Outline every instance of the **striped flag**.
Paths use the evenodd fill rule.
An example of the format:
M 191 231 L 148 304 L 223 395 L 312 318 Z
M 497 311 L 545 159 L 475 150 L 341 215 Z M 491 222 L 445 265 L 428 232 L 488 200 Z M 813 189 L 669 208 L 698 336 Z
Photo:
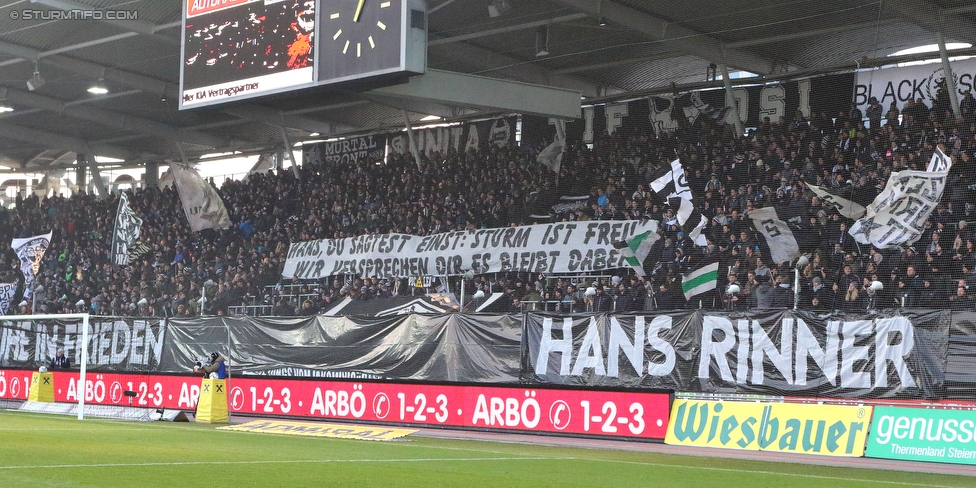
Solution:
M 682 287 L 686 300 L 690 300 L 694 296 L 717 288 L 718 272 L 719 265 L 717 261 L 705 265 L 698 269 L 688 274 L 682 276 Z
M 701 234 L 709 220 L 697 210 L 693 202 L 693 196 L 687 181 L 684 170 L 679 160 L 673 160 L 671 164 L 671 169 L 652 181 L 650 185 L 651 189 L 660 195 L 667 195 L 667 203 L 675 212 L 676 219 L 680 227 L 696 245 L 703 246 L 707 245 L 706 239 Z
M 646 276 L 643 267 L 643 262 L 649 253 L 653 245 L 658 240 L 658 234 L 654 230 L 649 230 L 643 233 L 638 234 L 626 241 L 619 241 L 614 243 L 614 247 L 619 251 L 626 261 L 633 269 L 637 275 L 642 277 Z

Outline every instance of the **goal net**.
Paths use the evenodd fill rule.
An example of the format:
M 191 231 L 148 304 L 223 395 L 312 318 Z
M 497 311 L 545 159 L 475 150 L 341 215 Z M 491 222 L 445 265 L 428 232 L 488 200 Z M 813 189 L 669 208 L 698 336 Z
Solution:
M 161 395 L 155 395 L 151 373 L 158 362 L 165 325 L 161 320 L 114 317 L 93 317 L 86 314 L 53 314 L 0 317 L 0 400 L 42 400 L 28 404 L 31 409 L 67 414 L 76 413 L 80 421 L 87 416 L 98 417 L 123 418 L 146 415 L 149 410 L 139 413 L 123 407 L 159 408 L 164 400 Z M 39 389 L 32 397 L 31 388 Z M 45 379 L 45 371 L 53 374 Z

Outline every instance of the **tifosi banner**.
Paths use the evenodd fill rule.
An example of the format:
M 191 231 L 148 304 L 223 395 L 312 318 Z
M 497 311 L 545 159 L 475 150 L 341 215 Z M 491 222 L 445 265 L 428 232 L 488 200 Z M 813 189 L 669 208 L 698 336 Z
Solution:
M 680 391 L 843 397 L 938 397 L 942 389 L 949 320 L 948 312 L 900 316 L 826 317 L 804 312 L 785 311 L 731 315 L 693 312 L 632 316 L 555 316 L 527 313 L 523 332 L 522 381 L 582 386 L 659 388 Z
M 624 255 L 614 247 L 614 243 L 629 240 L 642 233 L 649 232 L 649 239 L 657 240 L 657 221 L 591 221 L 450 232 L 426 236 L 399 234 L 367 235 L 342 239 L 328 239 L 291 243 L 282 276 L 286 278 L 317 279 L 339 274 L 349 274 L 366 277 L 393 278 L 433 275 L 460 275 L 470 270 L 478 274 L 504 272 L 564 273 L 601 271 L 629 266 Z
M 485 151 L 493 147 L 502 148 L 515 146 L 516 125 L 517 121 L 516 116 L 506 118 L 467 123 L 457 126 L 415 130 L 417 150 L 421 153 L 430 156 L 437 151 L 444 158 L 450 152 L 464 154 L 471 150 L 478 152 Z M 408 136 L 402 133 L 390 134 L 389 139 L 390 151 L 397 154 L 407 154 L 410 150 Z
M 165 338 L 165 326 L 157 319 L 105 318 L 92 317 L 89 324 L 88 368 L 95 371 L 154 371 L 158 366 Z M 83 328 L 80 320 L 68 321 L 0 321 L 0 368 L 25 368 L 32 369 L 49 364 L 58 350 L 63 350 L 73 365 L 78 366 L 81 357 Z
M 382 160 L 385 156 L 387 136 L 382 134 L 344 139 L 303 146 L 304 155 L 302 163 L 315 167 L 325 164 L 333 165 L 340 164 L 346 165 L 350 164 L 354 165 L 361 161 L 372 160 Z
M 717 402 L 679 399 L 674 402 L 666 438 L 667 444 L 822 455 L 852 457 L 862 457 L 872 410 L 870 406 L 811 405 L 776 403 L 763 403 Z

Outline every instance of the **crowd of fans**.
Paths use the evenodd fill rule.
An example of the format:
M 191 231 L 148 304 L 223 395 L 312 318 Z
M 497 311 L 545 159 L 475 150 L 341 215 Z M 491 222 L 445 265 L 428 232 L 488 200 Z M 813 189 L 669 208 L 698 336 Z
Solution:
M 567 311 L 629 311 L 688 307 L 729 308 L 793 307 L 794 263 L 771 263 L 769 250 L 747 216 L 754 209 L 773 205 L 781 219 L 790 221 L 801 249 L 811 257 L 800 273 L 799 306 L 808 309 L 858 311 L 906 306 L 972 309 L 976 271 L 976 218 L 973 153 L 976 149 L 976 102 L 969 93 L 962 99 L 964 120 L 958 122 L 940 101 L 928 108 L 921 99 L 899 111 L 894 105 L 881 117 L 874 99 L 865 115 L 853 105 L 850 111 L 766 120 L 743 137 L 735 137 L 730 126 L 696 125 L 661 134 L 635 129 L 598 137 L 591 146 L 570 140 L 559 175 L 534 160 L 539 148 L 493 148 L 484 152 L 428 154 L 419 165 L 408 155 L 348 164 L 306 163 L 297 178 L 290 170 L 253 174 L 241 181 L 225 181 L 218 189 L 236 226 L 223 230 L 190 233 L 175 189 L 134 189 L 129 203 L 144 220 L 141 241 L 146 249 L 127 266 L 112 266 L 108 257 L 118 198 L 98 199 L 90 195 L 19 199 L 13 209 L 0 212 L 0 239 L 55 233 L 42 265 L 33 304 L 21 302 L 21 289 L 11 312 L 61 313 L 83 311 L 104 315 L 183 316 L 226 313 L 229 306 L 251 303 L 272 303 L 274 315 L 314 314 L 347 297 L 368 300 L 413 292 L 405 280 L 336 277 L 300 284 L 300 302 L 268 295 L 265 287 L 283 282 L 280 275 L 290 242 L 390 232 L 418 234 L 565 220 L 652 219 L 661 221 L 662 235 L 645 262 L 646 278 L 637 278 L 629 269 L 595 282 L 533 275 L 488 275 L 464 282 L 469 292 L 503 293 L 502 307 L 513 310 L 531 308 Z M 924 169 L 937 144 L 943 144 L 954 161 L 942 203 L 929 219 L 924 236 L 908 249 L 877 249 L 854 242 L 846 230 L 852 223 L 806 188 L 813 183 L 864 205 L 880 192 L 893 170 Z M 697 246 L 682 230 L 665 197 L 650 190 L 649 183 L 667 169 L 680 156 L 699 211 L 708 218 L 707 246 Z M 719 259 L 721 273 L 718 290 L 685 302 L 680 277 L 707 259 Z M 560 195 L 589 195 L 586 207 L 557 214 L 551 206 Z M 0 281 L 22 281 L 17 256 L 8 248 Z M 727 294 L 728 284 L 738 284 L 739 293 Z

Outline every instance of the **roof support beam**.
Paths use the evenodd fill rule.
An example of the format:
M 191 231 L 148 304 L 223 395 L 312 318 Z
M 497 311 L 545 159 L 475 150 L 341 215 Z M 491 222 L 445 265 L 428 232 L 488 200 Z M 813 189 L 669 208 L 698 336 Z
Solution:
M 721 41 L 701 33 L 640 11 L 608 0 L 556 0 L 561 4 L 596 17 L 603 17 L 612 23 L 620 25 L 649 36 L 690 54 L 715 63 L 724 64 L 743 70 L 759 74 L 767 74 L 772 73 L 775 65 L 774 61 L 748 52 L 726 46 Z
M 580 92 L 574 90 L 564 89 L 428 69 L 425 75 L 412 78 L 408 83 L 376 89 L 369 93 L 474 107 L 480 107 L 490 110 L 498 110 L 574 119 L 580 117 Z
M 528 22 L 518 24 L 499 28 L 467 33 L 454 36 L 444 36 L 428 41 L 428 47 L 469 40 L 493 35 L 502 34 L 527 29 L 567 22 L 589 17 L 589 15 L 584 13 L 578 13 L 543 20 Z
M 0 132 L 6 138 L 29 142 L 45 141 L 45 146 L 87 154 L 96 154 L 119 159 L 128 160 L 137 158 L 139 155 L 130 150 L 114 146 L 102 144 L 89 145 L 87 141 L 62 134 L 45 131 L 21 126 L 0 121 Z M 149 155 L 153 157 L 162 157 L 158 155 Z
M 517 81 L 534 84 L 556 86 L 580 91 L 584 96 L 593 97 L 604 95 L 606 88 L 575 78 L 556 74 L 535 64 L 535 60 L 527 61 L 515 58 L 485 49 L 463 42 L 458 42 L 430 51 L 436 56 L 436 50 L 443 49 L 449 50 L 451 59 L 460 59 L 479 69 L 475 74 L 495 73 Z M 430 39 L 441 38 L 434 34 L 429 34 Z
M 124 19 L 95 19 L 101 22 L 112 25 L 173 45 L 180 45 L 180 39 L 172 36 L 158 34 L 160 27 L 148 22 L 136 20 Z M 69 0 L 31 0 L 31 4 L 39 4 L 63 11 L 82 10 L 94 10 L 91 6 L 79 3 Z
M 885 5 L 895 10 L 900 17 L 933 33 L 942 32 L 946 38 L 958 41 L 962 41 L 976 44 L 976 24 L 965 17 L 946 12 L 931 2 L 911 0 L 888 0 Z
M 98 123 L 118 130 L 133 131 L 145 135 L 156 136 L 169 140 L 176 141 L 213 148 L 222 148 L 234 145 L 245 145 L 246 141 L 232 140 L 195 131 L 181 129 L 165 124 L 151 120 L 118 113 L 104 109 L 78 104 L 70 104 L 52 97 L 14 89 L 4 89 L 5 100 L 11 103 L 25 105 Z
M 246 119 L 261 122 L 275 127 L 299 129 L 308 132 L 316 132 L 327 135 L 343 132 L 363 130 L 362 128 L 331 122 L 326 122 L 299 115 L 292 115 L 259 105 L 228 106 L 223 112 Z

